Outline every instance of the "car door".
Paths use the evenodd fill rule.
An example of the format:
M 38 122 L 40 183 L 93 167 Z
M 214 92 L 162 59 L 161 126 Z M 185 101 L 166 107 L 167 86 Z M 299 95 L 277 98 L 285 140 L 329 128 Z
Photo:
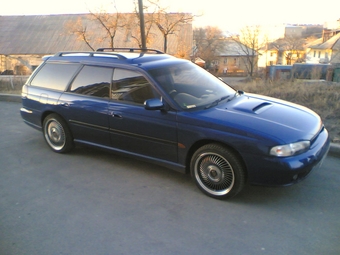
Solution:
M 80 71 L 73 81 L 68 91 L 62 95 L 59 101 L 59 105 L 64 108 L 63 112 L 70 126 L 74 139 L 78 141 L 92 144 L 110 146 L 110 141 L 108 117 L 108 109 L 110 85 L 112 78 L 113 68 L 97 66 L 84 66 Z
M 145 100 L 153 98 L 160 98 L 160 96 L 145 77 L 141 73 L 117 68 L 114 71 L 111 94 L 111 99 L 109 105 L 109 119 L 110 133 L 112 146 L 118 149 L 132 153 L 173 162 L 177 162 L 177 135 L 176 112 L 155 110 L 146 110 L 144 107 Z

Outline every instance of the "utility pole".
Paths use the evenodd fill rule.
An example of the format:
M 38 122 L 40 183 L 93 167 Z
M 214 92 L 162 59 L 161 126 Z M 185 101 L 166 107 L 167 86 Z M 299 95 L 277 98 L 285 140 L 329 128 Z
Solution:
M 146 45 L 145 28 L 144 16 L 143 7 L 143 0 L 138 0 L 139 8 L 140 23 L 141 39 L 142 44 L 141 47 L 142 51 L 146 51 L 147 50 Z

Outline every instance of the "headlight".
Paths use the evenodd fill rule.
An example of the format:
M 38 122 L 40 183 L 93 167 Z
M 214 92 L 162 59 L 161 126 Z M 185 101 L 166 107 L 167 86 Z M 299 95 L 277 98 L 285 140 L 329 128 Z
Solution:
M 300 141 L 302 142 L 293 143 L 285 145 L 281 145 L 273 147 L 270 151 L 270 155 L 276 156 L 279 157 L 285 157 L 290 156 L 301 153 L 309 149 L 310 145 L 310 142 L 308 141 Z

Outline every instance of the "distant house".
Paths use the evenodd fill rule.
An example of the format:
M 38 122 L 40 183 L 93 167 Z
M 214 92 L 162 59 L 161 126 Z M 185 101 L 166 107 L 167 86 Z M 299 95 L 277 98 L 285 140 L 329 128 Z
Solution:
M 216 55 L 216 59 L 213 63 L 218 74 L 222 76 L 247 76 L 250 69 L 248 59 L 254 57 L 255 69 L 257 69 L 257 64 L 258 54 L 254 51 L 246 46 L 239 43 L 231 39 L 226 39 L 224 43 L 224 48 Z
M 340 82 L 340 20 L 337 21 L 337 26 L 331 29 L 326 28 L 323 32 L 323 37 L 309 45 L 306 60 L 307 63 L 329 64 L 327 70 L 327 75 L 326 79 L 329 81 Z
M 103 39 L 104 32 L 102 26 L 89 14 L 64 14 L 62 15 L 43 15 L 21 16 L 0 16 L 0 74 L 14 74 L 23 75 L 30 74 L 41 62 L 41 57 L 45 55 L 53 54 L 60 51 L 90 51 L 91 49 L 85 42 L 79 33 L 77 34 L 70 30 L 70 26 L 81 22 L 86 25 L 86 30 L 90 32 L 91 45 L 94 49 L 102 47 L 110 47 L 108 42 Z M 192 24 L 190 23 L 180 25 L 176 31 L 168 36 L 167 53 L 174 55 L 178 54 L 182 56 L 191 55 L 193 33 L 192 28 Z M 114 47 L 139 47 L 138 41 L 133 38 L 138 35 L 136 26 L 127 26 L 118 29 L 114 39 Z M 153 25 L 150 30 L 150 37 L 147 43 L 147 47 L 157 49 L 162 51 L 164 44 L 164 38 L 159 28 Z M 124 18 L 136 18 L 135 13 L 123 13 Z M 178 15 L 178 13 L 171 13 L 171 15 Z
M 282 38 L 270 43 L 269 43 L 264 47 L 260 50 L 261 58 L 259 64 L 262 67 L 276 65 L 293 65 L 294 63 L 303 62 L 305 57 L 305 50 L 303 40 L 305 39 L 290 39 Z M 300 42 L 297 41 L 300 40 Z
M 300 25 L 287 25 L 285 28 L 285 32 L 284 37 L 276 39 L 267 43 L 259 52 L 260 54 L 258 66 L 263 68 L 268 66 L 279 65 L 292 65 L 296 63 L 305 62 L 307 45 L 311 38 L 317 38 L 321 37 L 322 33 L 322 25 Z
M 324 36 L 321 38 L 315 41 L 308 46 L 306 60 L 307 63 L 340 63 L 340 30 L 338 31 L 334 31 L 334 35 L 330 37 L 326 36 L 327 37 Z

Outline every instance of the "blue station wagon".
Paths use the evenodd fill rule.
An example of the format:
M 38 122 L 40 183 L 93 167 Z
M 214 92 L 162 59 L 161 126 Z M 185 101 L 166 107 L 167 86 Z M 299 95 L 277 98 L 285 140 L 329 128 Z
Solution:
M 271 185 L 289 185 L 304 179 L 313 169 L 318 167 L 327 154 L 330 143 L 327 131 L 318 115 L 307 108 L 278 99 L 237 91 L 205 70 L 189 61 L 181 59 L 153 50 L 142 51 L 138 49 L 99 49 L 94 52 L 60 52 L 52 56 L 44 57 L 44 61 L 33 73 L 22 88 L 22 101 L 21 116 L 28 125 L 41 131 L 49 147 L 54 151 L 60 153 L 69 152 L 77 144 L 92 146 L 150 161 L 181 172 L 191 174 L 198 188 L 207 195 L 219 199 L 229 198 L 239 193 L 246 184 Z

